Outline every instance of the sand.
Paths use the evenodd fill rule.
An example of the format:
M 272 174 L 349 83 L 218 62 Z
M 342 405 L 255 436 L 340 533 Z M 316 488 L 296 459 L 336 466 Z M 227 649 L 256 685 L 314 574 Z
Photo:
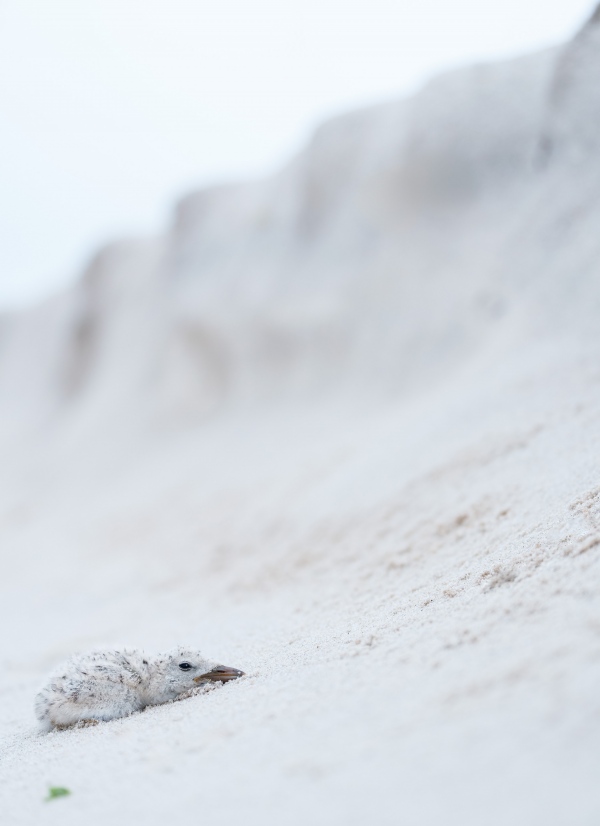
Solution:
M 2 666 L 0 677 L 0 819 L 3 824 L 210 823 L 359 824 L 594 824 L 600 816 L 600 530 L 599 207 L 600 158 L 588 123 L 598 123 L 594 89 L 581 88 L 596 64 L 597 21 L 564 48 L 501 65 L 476 67 L 439 79 L 415 98 L 342 117 L 321 129 L 310 147 L 272 180 L 191 195 L 182 202 L 164 238 L 119 243 L 97 256 L 76 288 L 3 323 L 0 347 L 0 511 Z M 214 691 L 88 729 L 39 734 L 33 714 L 33 697 L 46 672 L 71 652 L 105 644 L 163 649 L 182 642 L 248 674 Z M 67 786 L 71 795 L 45 803 L 49 786 Z

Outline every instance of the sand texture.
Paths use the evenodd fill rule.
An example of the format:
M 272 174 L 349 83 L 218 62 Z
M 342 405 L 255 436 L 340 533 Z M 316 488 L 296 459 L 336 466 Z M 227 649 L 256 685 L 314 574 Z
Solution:
M 74 288 L 29 311 L 0 318 L 0 663 L 0 823 L 77 825 L 178 823 L 379 826 L 597 826 L 600 819 L 600 287 L 600 13 L 565 47 L 500 64 L 475 66 L 436 79 L 412 99 L 379 105 L 326 122 L 303 153 L 270 179 L 192 193 L 177 205 L 172 224 L 160 238 L 123 240 L 97 253 Z M 209 692 L 91 728 L 39 734 L 32 701 L 45 674 L 71 652 L 118 643 L 158 651 L 183 643 L 248 675 Z M 45 803 L 49 786 L 67 787 L 72 794 Z

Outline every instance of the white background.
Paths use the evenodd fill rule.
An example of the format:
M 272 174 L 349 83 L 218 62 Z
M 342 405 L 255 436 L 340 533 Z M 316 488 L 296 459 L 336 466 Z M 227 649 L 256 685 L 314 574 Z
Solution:
M 0 0 L 0 309 L 33 301 L 73 279 L 93 248 L 114 236 L 154 231 L 167 223 L 174 198 L 203 183 L 267 172 L 296 150 L 320 119 L 343 109 L 410 92 L 435 73 L 458 64 L 513 55 L 562 41 L 570 36 L 592 10 L 591 0 L 418 0 L 211 0 Z

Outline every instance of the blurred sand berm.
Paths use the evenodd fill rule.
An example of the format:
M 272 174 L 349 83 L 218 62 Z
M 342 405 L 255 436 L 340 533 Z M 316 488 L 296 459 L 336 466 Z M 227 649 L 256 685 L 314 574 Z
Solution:
M 94 257 L 78 286 L 34 309 L 2 320 L 0 331 L 0 553 L 0 623 L 8 630 L 2 650 L 0 776 L 1 809 L 10 824 L 41 822 L 45 788 L 60 782 L 74 793 L 60 804 L 61 825 L 142 822 L 147 826 L 202 814 L 214 823 L 359 824 L 588 824 L 599 820 L 600 794 L 595 772 L 600 740 L 600 486 L 597 451 L 600 443 L 600 137 L 600 16 L 565 47 L 501 64 L 472 67 L 437 79 L 411 100 L 381 105 L 326 122 L 303 153 L 272 179 L 202 191 L 182 200 L 164 237 L 117 242 Z M 249 676 L 233 686 L 105 726 L 43 738 L 35 734 L 31 702 L 44 670 L 72 651 L 107 642 L 166 649 L 181 640 L 239 665 Z

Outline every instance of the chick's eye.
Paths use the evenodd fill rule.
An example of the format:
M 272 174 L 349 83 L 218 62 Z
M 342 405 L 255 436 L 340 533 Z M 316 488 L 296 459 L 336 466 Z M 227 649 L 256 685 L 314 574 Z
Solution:
M 192 665 L 188 662 L 183 662 L 179 664 L 179 668 L 184 671 L 189 671 L 192 667 Z

